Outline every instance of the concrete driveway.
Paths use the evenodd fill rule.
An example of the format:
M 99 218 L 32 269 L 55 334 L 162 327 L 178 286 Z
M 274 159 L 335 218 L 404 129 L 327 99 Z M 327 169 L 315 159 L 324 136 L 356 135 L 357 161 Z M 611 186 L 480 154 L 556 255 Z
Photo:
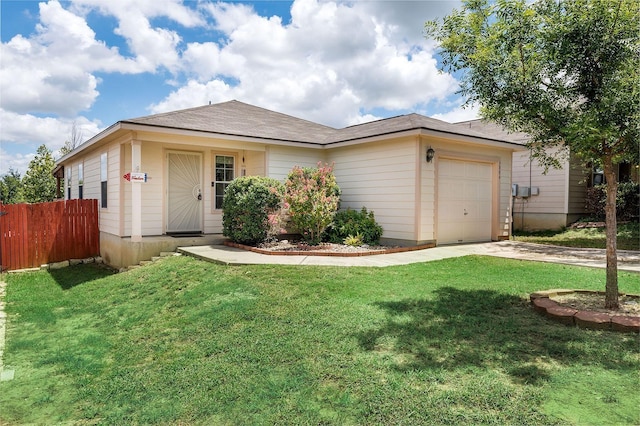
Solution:
M 382 267 L 431 261 L 469 255 L 483 255 L 531 261 L 537 261 L 602 268 L 606 266 L 605 249 L 579 249 L 511 241 L 453 245 L 406 252 L 353 257 L 290 255 L 266 255 L 220 245 L 214 245 L 178 248 L 178 252 L 221 264 L 234 265 L 265 264 L 296 265 L 353 266 L 363 266 Z M 618 250 L 618 269 L 640 273 L 640 252 Z

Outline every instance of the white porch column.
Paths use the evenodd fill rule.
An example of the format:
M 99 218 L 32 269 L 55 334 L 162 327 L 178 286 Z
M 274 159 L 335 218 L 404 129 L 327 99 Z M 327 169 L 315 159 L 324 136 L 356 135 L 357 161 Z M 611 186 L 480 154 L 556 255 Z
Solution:
M 131 182 L 131 212 L 132 216 L 131 231 L 131 242 L 138 242 L 142 240 L 142 198 L 141 194 L 142 190 L 142 185 L 138 182 Z M 132 157 L 131 172 L 140 172 L 141 168 L 141 141 L 133 139 L 131 143 L 132 151 Z

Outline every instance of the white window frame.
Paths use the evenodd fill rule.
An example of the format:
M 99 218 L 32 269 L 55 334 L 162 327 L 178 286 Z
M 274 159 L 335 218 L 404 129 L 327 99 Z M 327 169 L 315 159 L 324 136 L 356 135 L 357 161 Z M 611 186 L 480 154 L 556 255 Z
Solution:
M 100 154 L 100 202 L 101 208 L 107 208 L 108 206 L 108 154 L 105 152 Z
M 83 161 L 79 163 L 77 167 L 78 169 L 78 198 L 83 200 L 84 173 Z
M 212 197 L 213 203 L 212 207 L 214 212 L 222 212 L 222 198 L 223 194 L 218 194 L 219 188 L 224 187 L 223 192 L 231 181 L 237 177 L 237 155 L 232 153 L 221 153 L 217 152 L 213 154 L 213 161 L 212 165 L 213 171 L 212 178 L 213 176 L 212 189 L 213 195 Z M 219 157 L 231 158 L 233 163 L 230 168 L 222 168 L 224 181 L 217 178 L 220 177 L 218 173 L 217 158 Z M 229 171 L 232 173 L 232 180 L 227 180 Z M 218 207 L 218 200 L 220 200 L 220 204 Z
M 71 200 L 72 184 L 72 167 L 68 167 L 65 171 L 65 174 L 67 174 L 66 179 L 67 184 L 66 188 L 66 192 L 67 200 Z

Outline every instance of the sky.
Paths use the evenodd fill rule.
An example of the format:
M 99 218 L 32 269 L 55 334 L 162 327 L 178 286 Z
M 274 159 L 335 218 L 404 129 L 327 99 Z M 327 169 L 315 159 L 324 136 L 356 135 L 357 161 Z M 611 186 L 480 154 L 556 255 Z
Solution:
M 447 14 L 460 3 L 455 0 L 385 1 L 333 1 L 317 0 L 230 2 L 199 0 L 82 0 L 62 1 L 2 0 L 0 4 L 0 176 L 12 169 L 24 174 L 39 145 L 44 144 L 59 158 L 59 149 L 70 139 L 73 126 L 83 142 L 120 120 L 236 99 L 240 101 L 338 128 L 413 112 L 452 122 L 478 118 L 477 107 L 462 108 L 464 101 L 456 93 L 459 87 L 456 76 L 438 72 L 437 45 L 424 37 L 424 22 Z

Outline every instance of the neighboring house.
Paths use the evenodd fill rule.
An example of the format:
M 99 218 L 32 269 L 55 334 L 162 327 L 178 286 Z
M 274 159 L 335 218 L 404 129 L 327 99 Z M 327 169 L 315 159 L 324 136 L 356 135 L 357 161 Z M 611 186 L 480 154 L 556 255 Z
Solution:
M 236 101 L 222 103 L 117 122 L 57 161 L 58 176 L 64 176 L 64 198 L 97 198 L 100 206 L 101 255 L 112 266 L 127 266 L 182 245 L 202 244 L 220 240 L 222 229 L 222 199 L 225 187 L 236 177 L 247 175 L 269 176 L 283 181 L 294 165 L 316 167 L 319 162 L 334 164 L 334 173 L 342 191 L 341 208 L 372 209 L 383 230 L 383 240 L 386 244 L 409 245 L 433 242 L 438 244 L 509 239 L 511 224 L 511 176 L 513 152 L 525 149 L 520 144 L 417 114 L 404 115 L 340 129 L 336 129 Z
M 562 228 L 588 215 L 586 208 L 587 189 L 591 186 L 603 183 L 603 172 L 585 166 L 581 160 L 571 153 L 561 160 L 562 169 L 550 168 L 545 175 L 544 167 L 540 166 L 536 159 L 532 159 L 530 150 L 513 152 L 512 179 L 514 196 L 513 203 L 513 229 L 530 231 Z M 502 126 L 478 119 L 454 124 L 461 129 L 477 131 L 496 138 L 524 145 L 528 142 L 529 136 L 523 133 L 507 133 Z M 619 181 L 638 180 L 637 169 L 629 164 L 619 164 L 618 173 Z

